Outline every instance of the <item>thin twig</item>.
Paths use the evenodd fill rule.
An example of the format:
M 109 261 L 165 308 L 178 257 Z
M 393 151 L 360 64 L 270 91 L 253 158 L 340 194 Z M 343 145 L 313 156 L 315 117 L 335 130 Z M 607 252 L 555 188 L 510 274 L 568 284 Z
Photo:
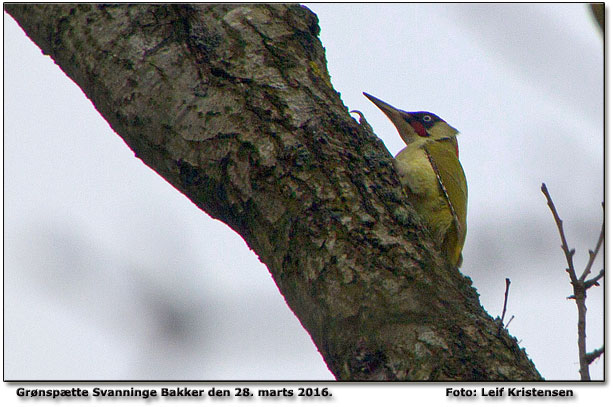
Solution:
M 598 253 L 603 242 L 604 238 L 604 221 L 603 223 L 599 238 L 596 245 L 594 251 L 589 250 L 589 257 L 588 262 L 585 269 L 580 278 L 580 280 L 585 281 L 586 278 L 591 271 L 591 268 Z
M 511 282 L 509 278 L 505 278 L 505 285 L 506 283 L 504 298 L 503 308 L 501 316 L 500 324 L 498 330 L 498 334 L 499 336 L 504 325 L 504 318 L 506 313 L 508 297 L 510 284 Z
M 505 326 L 505 329 L 507 329 L 511 322 L 514 318 L 514 316 L 513 314 Z
M 587 309 L 585 304 L 586 296 L 586 289 L 584 281 L 577 279 L 573 263 L 574 249 L 570 250 L 567 243 L 563 228 L 563 223 L 558 214 L 552 199 L 544 182 L 540 188 L 547 200 L 547 203 L 552 213 L 558 229 L 562 243 L 562 249 L 565 255 L 568 265 L 567 271 L 569 275 L 573 289 L 573 298 L 577 304 L 578 314 L 577 330 L 578 336 L 578 347 L 580 370 L 580 376 L 582 381 L 590 381 L 589 366 L 586 356 L 586 313 Z M 599 248 L 599 244 L 596 246 Z
M 601 269 L 598 275 L 595 277 L 589 280 L 585 281 L 584 285 L 586 289 L 588 289 L 594 285 L 599 286 L 598 280 L 600 280 L 603 276 L 604 278 L 604 269 Z
M 505 278 L 505 282 L 506 286 L 505 291 L 503 309 L 501 319 L 502 324 L 504 322 L 504 318 L 506 313 L 507 305 L 509 290 L 511 282 L 512 281 L 508 278 Z
M 573 262 L 574 249 L 569 249 L 564 232 L 563 227 L 563 222 L 560 218 L 550 195 L 544 182 L 541 187 L 541 190 L 547 199 L 547 203 L 552 213 L 559 232 L 562 244 L 562 248 L 567 260 L 568 267 L 567 272 L 568 272 L 573 283 L 577 281 L 576 273 L 575 272 Z
M 590 364 L 596 359 L 601 356 L 604 352 L 604 346 L 602 346 L 602 347 L 591 352 L 586 355 L 586 360 L 588 364 Z

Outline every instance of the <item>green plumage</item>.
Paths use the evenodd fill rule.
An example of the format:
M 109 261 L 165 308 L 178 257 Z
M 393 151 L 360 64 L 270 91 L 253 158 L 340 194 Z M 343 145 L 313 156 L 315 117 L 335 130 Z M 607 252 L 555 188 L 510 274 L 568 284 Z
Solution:
M 399 177 L 409 196 L 414 207 L 450 264 L 460 267 L 462 262 L 462 251 L 466 235 L 467 193 L 467 185 L 466 178 L 458 157 L 457 138 L 458 131 L 434 114 L 427 112 L 407 112 L 396 108 L 366 93 L 365 96 L 381 109 L 392 122 L 407 145 L 395 158 L 394 164 Z
M 455 139 L 448 139 L 425 145 L 424 148 L 437 176 L 442 193 L 445 195 L 453 219 L 453 223 L 450 228 L 446 231 L 442 245 L 447 252 L 446 254 L 451 263 L 460 266 L 462 262 L 462 257 L 461 253 L 464 243 L 466 235 L 467 193 L 467 183 L 463 169 L 456 155 Z M 445 165 L 437 165 L 437 163 L 445 163 Z

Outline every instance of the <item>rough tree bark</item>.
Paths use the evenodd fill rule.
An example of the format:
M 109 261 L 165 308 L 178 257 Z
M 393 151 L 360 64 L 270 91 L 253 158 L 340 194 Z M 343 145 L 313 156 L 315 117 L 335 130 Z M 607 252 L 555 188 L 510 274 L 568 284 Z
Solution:
M 371 130 L 356 124 L 330 83 L 316 15 L 299 5 L 30 5 L 8 4 L 4 6 L 34 42 L 84 91 L 101 114 L 141 160 L 207 213 L 224 222 L 240 234 L 268 268 L 285 299 L 312 338 L 333 374 L 340 380 L 541 380 L 532 362 L 505 331 L 499 335 L 497 323 L 482 309 L 469 279 L 445 265 L 413 211 L 393 169 L 390 154 Z

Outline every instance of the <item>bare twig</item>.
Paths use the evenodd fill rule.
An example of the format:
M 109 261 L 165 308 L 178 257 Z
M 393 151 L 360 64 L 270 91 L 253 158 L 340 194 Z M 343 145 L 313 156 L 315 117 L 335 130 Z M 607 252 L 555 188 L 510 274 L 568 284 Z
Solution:
M 604 221 L 596 246 L 594 250 L 589 250 L 589 258 L 584 271 L 579 278 L 577 278 L 573 262 L 574 249 L 569 249 L 563 227 L 563 223 L 558 214 L 552 199 L 544 182 L 540 188 L 547 200 L 547 203 L 552 213 L 557 226 L 562 244 L 561 246 L 566 258 L 568 266 L 567 270 L 573 287 L 573 295 L 567 298 L 575 300 L 578 311 L 578 322 L 577 324 L 580 371 L 581 380 L 585 381 L 590 380 L 589 369 L 589 364 L 604 352 L 604 347 L 588 354 L 586 352 L 586 315 L 587 309 L 585 303 L 588 289 L 594 285 L 598 285 L 598 281 L 604 276 L 604 270 L 601 270 L 597 276 L 587 281 L 586 280 L 587 276 L 591 273 L 591 268 L 603 242 L 604 238 Z
M 504 318 L 506 313 L 509 290 L 510 284 L 511 282 L 509 278 L 505 278 L 505 283 L 506 285 L 504 298 L 503 311 L 502 311 L 500 323 L 498 331 L 498 335 L 500 335 L 502 327 L 503 327 L 504 323 Z
M 586 360 L 588 364 L 590 364 L 596 359 L 601 356 L 604 352 L 604 346 L 602 346 L 602 347 L 591 352 L 586 355 Z
M 505 326 L 505 329 L 507 329 L 511 322 L 514 318 L 514 316 L 513 314 Z
M 365 117 L 361 111 L 355 110 L 353 110 L 349 112 L 352 113 L 354 113 L 359 115 L 359 124 L 364 127 L 367 131 L 372 133 L 373 131 L 372 127 L 370 125 L 367 121 Z
M 503 310 L 501 318 L 501 319 L 504 323 L 504 318 L 506 313 L 509 290 L 511 282 L 509 278 L 505 278 L 505 284 L 506 284 L 504 300 Z
M 580 278 L 583 282 L 591 271 L 591 268 L 596 257 L 603 242 L 604 238 L 604 221 L 601 230 L 600 235 L 595 248 L 594 251 L 590 250 L 588 251 L 589 253 L 589 259 L 585 269 Z
M 562 248 L 567 260 L 568 267 L 567 271 L 569 274 L 572 282 L 578 281 L 575 272 L 573 262 L 574 249 L 569 249 L 564 232 L 563 227 L 563 222 L 560 218 L 550 195 L 548 191 L 545 183 L 542 183 L 541 190 L 547 199 L 547 203 L 554 217 L 560 236 L 562 244 Z
M 604 277 L 604 269 L 601 269 L 598 275 L 595 277 L 589 280 L 585 281 L 584 286 L 585 284 L 586 289 L 589 289 L 590 287 L 595 285 L 597 286 L 601 285 L 597 282 L 603 277 Z

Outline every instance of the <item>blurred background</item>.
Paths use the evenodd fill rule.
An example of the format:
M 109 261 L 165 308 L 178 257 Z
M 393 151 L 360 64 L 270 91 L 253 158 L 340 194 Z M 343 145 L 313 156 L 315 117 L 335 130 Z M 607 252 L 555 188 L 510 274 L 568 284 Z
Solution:
M 205 214 L 139 160 L 105 122 L 79 88 L 25 36 L 13 19 L 4 13 L 4 376 L 6 380 L 333 380 L 310 337 L 286 305 L 265 266 L 234 231 Z M 564 222 L 570 247 L 576 248 L 576 268 L 582 272 L 589 250 L 595 246 L 603 219 L 604 128 L 603 40 L 586 4 L 307 4 L 318 16 L 333 84 L 348 108 L 361 110 L 394 156 L 404 146 L 392 125 L 360 92 L 366 91 L 404 110 L 431 110 L 459 129 L 460 156 L 469 184 L 468 232 L 461 271 L 472 278 L 485 308 L 492 316 L 501 314 L 506 276 L 512 280 L 507 317 L 515 316 L 509 327 L 547 380 L 578 380 L 575 302 L 565 299 L 572 293 L 556 227 L 539 185 L 545 181 Z M 588 351 L 603 345 L 603 286 L 588 291 Z M 592 379 L 603 379 L 604 361 L 599 359 L 591 366 Z M 602 254 L 593 266 L 594 274 L 603 267 Z

